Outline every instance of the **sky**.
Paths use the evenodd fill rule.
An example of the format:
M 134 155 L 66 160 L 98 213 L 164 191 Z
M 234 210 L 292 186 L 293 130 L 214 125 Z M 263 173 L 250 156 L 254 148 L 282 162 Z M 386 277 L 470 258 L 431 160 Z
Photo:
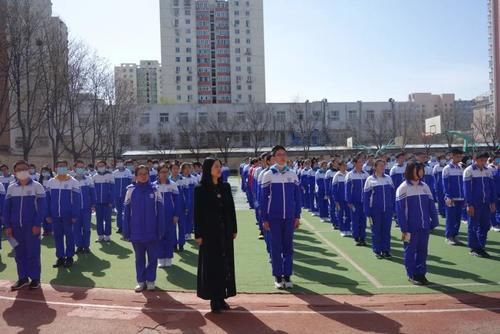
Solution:
M 264 17 L 266 72 L 266 102 L 315 101 L 325 98 L 332 102 L 363 101 L 386 101 L 390 98 L 405 102 L 411 92 L 455 93 L 457 99 L 471 99 L 488 91 L 489 70 L 487 0 L 264 0 Z M 72 38 L 82 40 L 113 65 L 145 59 L 161 60 L 160 35 L 159 0 L 52 0 L 54 15 L 60 16 L 67 24 Z

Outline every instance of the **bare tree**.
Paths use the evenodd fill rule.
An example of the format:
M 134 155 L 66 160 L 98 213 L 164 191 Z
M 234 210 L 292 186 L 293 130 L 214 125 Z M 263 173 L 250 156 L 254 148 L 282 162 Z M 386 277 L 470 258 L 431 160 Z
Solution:
M 373 118 L 367 118 L 365 121 L 365 128 L 367 132 L 371 139 L 369 143 L 376 146 L 377 150 L 380 150 L 391 138 L 392 133 L 391 129 L 391 120 L 389 116 L 389 112 L 384 110 L 381 114 L 377 115 L 373 115 Z
M 40 49 L 44 47 L 42 33 L 44 13 L 29 0 L 19 0 L 17 1 L 7 1 L 7 11 L 1 15 L 6 15 L 7 46 L 8 54 L 8 76 L 9 94 L 12 98 L 10 112 L 16 114 L 13 118 L 15 123 L 14 127 L 18 128 L 21 134 L 23 157 L 26 161 L 39 136 L 39 131 L 45 120 L 45 99 L 43 95 L 43 73 L 41 65 L 46 61 L 41 55 Z
M 495 117 L 493 113 L 485 112 L 474 113 L 474 119 L 472 125 L 475 134 L 476 140 L 483 142 L 486 144 L 489 150 L 496 150 L 499 144 L 499 140 L 496 134 Z
M 253 147 L 255 156 L 257 156 L 261 147 L 262 147 L 265 136 L 270 118 L 270 114 L 268 109 L 265 104 L 258 104 L 250 102 L 248 111 L 245 116 L 245 128 L 248 133 L 250 140 L 251 146 Z
M 313 143 L 312 142 L 313 136 L 318 126 L 319 122 L 316 116 L 312 113 L 310 109 L 309 103 L 310 102 L 306 101 L 302 109 L 302 104 L 297 102 L 290 104 L 290 113 L 291 119 L 289 123 L 289 127 L 294 135 L 298 135 L 300 139 L 301 144 L 303 148 L 304 156 L 306 159 L 309 155 L 309 150 Z
M 234 146 L 234 141 L 235 133 L 237 125 L 237 119 L 232 115 L 227 116 L 226 112 L 219 112 L 219 113 L 211 115 L 208 120 L 206 128 L 209 140 L 208 141 L 215 144 L 224 158 L 224 161 L 227 165 L 229 154 Z
M 201 157 L 201 149 L 205 141 L 206 143 L 206 132 L 205 125 L 197 119 L 191 119 L 178 119 L 178 125 L 180 126 L 179 137 L 180 146 L 189 150 L 195 157 L 196 161 L 199 161 Z

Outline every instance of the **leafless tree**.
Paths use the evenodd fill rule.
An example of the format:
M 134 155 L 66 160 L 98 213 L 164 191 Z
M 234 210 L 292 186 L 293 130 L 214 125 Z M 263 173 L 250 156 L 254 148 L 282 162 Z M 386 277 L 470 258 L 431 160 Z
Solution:
M 208 119 L 206 127 L 207 130 L 208 140 L 209 143 L 214 143 L 219 150 L 224 159 L 224 161 L 227 165 L 229 154 L 234 146 L 234 139 L 238 121 L 234 115 L 229 115 L 225 112 L 219 112 L 217 113 L 212 113 Z
M 255 156 L 257 156 L 261 147 L 262 147 L 265 136 L 270 118 L 270 112 L 265 104 L 258 104 L 254 102 L 250 102 L 248 112 L 246 113 L 245 118 L 244 126 L 249 136 L 251 145 L 253 147 Z
M 319 123 L 319 119 L 317 115 L 314 115 L 312 111 L 308 101 L 303 104 L 297 102 L 290 104 L 290 115 L 291 119 L 289 122 L 289 126 L 294 136 L 298 136 L 301 144 L 303 148 L 304 157 L 308 159 L 310 148 L 313 143 L 313 136 L 318 127 Z
M 365 128 L 370 139 L 368 144 L 375 145 L 377 150 L 379 150 L 391 140 L 392 132 L 390 114 L 388 111 L 384 110 L 382 113 L 383 114 L 373 115 L 373 118 L 367 119 L 365 121 Z
M 474 119 L 472 125 L 475 134 L 476 140 L 483 142 L 486 144 L 489 150 L 496 150 L 499 144 L 499 140 L 496 134 L 495 117 L 493 113 L 485 112 L 476 112 L 474 115 Z
M 179 137 L 180 147 L 187 148 L 195 157 L 196 161 L 199 161 L 201 157 L 201 149 L 206 141 L 206 125 L 199 121 L 199 119 L 191 119 L 178 119 L 178 124 L 180 129 L 179 133 Z

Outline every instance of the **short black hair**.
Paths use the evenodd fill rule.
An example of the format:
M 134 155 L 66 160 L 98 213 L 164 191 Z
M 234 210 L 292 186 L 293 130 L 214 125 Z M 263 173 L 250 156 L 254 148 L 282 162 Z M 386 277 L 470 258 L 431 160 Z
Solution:
M 23 160 L 20 160 L 16 162 L 13 166 L 13 170 L 15 170 L 17 166 L 22 165 L 26 165 L 24 166 L 29 167 L 29 165 L 27 161 Z
M 490 156 L 488 152 L 484 152 L 479 154 L 478 154 L 476 158 L 476 159 L 480 159 L 484 158 L 488 159 Z
M 455 155 L 460 154 L 464 154 L 464 151 L 460 149 L 456 148 L 455 148 L 451 150 L 451 154 Z
M 140 165 L 136 167 L 134 172 L 135 176 L 137 176 L 139 171 L 139 170 L 143 169 L 147 170 L 149 176 L 149 168 L 147 166 L 143 165 Z
M 407 154 L 404 152 L 398 152 L 400 153 L 396 154 L 396 158 L 398 158 L 402 156 L 405 156 Z
M 414 174 L 416 169 L 418 176 L 418 171 L 421 170 L 425 171 L 425 168 L 423 164 L 419 162 L 415 161 L 410 161 L 407 165 L 404 174 L 405 179 L 409 181 L 413 180 Z
M 286 152 L 287 152 L 287 151 L 284 146 L 280 145 L 277 145 L 273 147 L 271 151 L 271 153 L 274 157 L 276 155 L 277 151 L 282 150 Z

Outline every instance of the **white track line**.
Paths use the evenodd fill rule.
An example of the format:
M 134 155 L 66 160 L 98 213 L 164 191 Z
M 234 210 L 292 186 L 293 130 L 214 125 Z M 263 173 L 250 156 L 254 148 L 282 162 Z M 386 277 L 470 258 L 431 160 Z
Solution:
M 500 307 L 482 308 L 474 308 L 446 308 L 436 309 L 386 310 L 319 310 L 317 311 L 311 310 L 231 310 L 227 313 L 240 314 L 260 314 L 264 315 L 269 314 L 295 315 L 297 314 L 312 315 L 316 314 L 333 315 L 337 314 L 342 315 L 359 315 L 382 314 L 411 314 L 434 313 L 448 313 L 471 312 L 496 312 L 500 311 Z M 118 310 L 138 312 L 157 312 L 180 313 L 208 313 L 211 309 L 191 308 L 161 308 L 139 307 L 116 305 L 107 305 L 83 303 L 79 303 L 61 302 L 12 297 L 0 296 L 0 300 L 23 302 L 48 305 L 72 307 L 77 308 L 89 308 L 107 310 Z
M 300 218 L 310 230 L 320 239 L 333 250 L 347 261 L 356 269 L 371 283 L 377 288 L 383 288 L 384 286 L 373 276 L 366 271 L 351 258 L 347 254 L 342 251 L 327 239 L 317 230 L 315 228 L 306 218 Z

